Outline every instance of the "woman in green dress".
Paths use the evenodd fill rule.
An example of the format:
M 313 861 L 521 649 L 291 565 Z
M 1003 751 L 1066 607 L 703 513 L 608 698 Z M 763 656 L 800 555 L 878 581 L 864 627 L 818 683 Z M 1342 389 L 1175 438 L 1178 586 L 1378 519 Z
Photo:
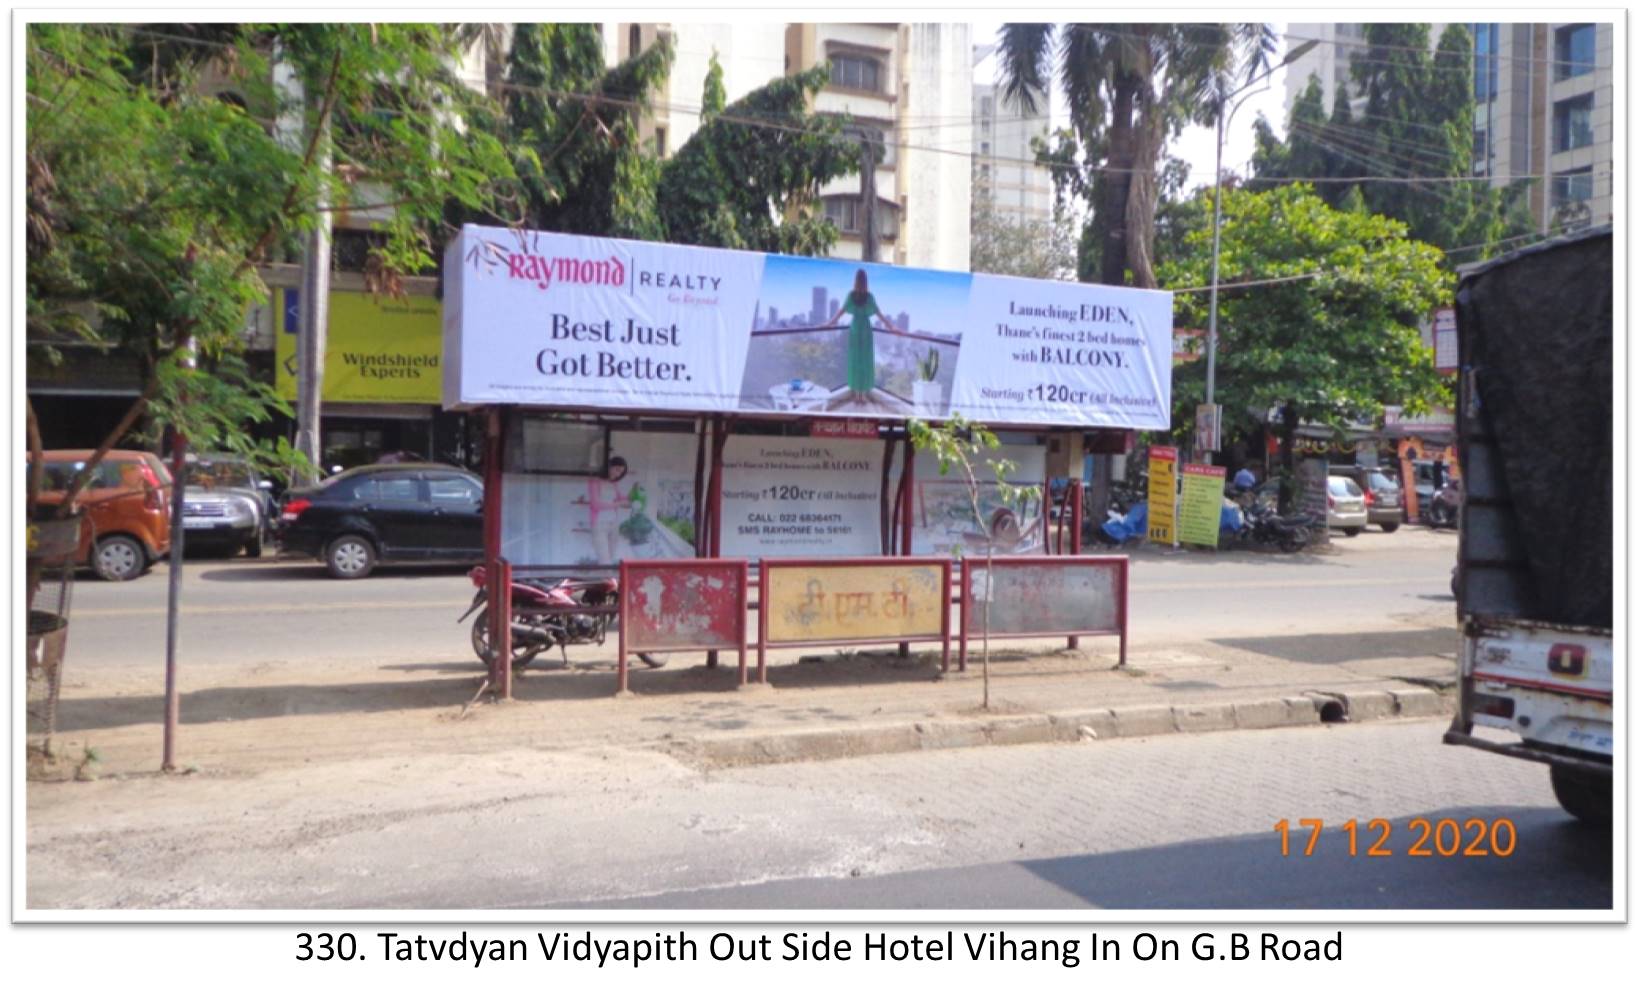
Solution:
M 867 273 L 862 268 L 856 271 L 854 287 L 826 325 L 835 325 L 844 313 L 852 315 L 848 336 L 848 401 L 857 402 L 869 401 L 875 389 L 875 366 L 874 331 L 871 319 L 876 316 L 889 331 L 902 334 L 880 310 L 874 297 L 869 291 Z

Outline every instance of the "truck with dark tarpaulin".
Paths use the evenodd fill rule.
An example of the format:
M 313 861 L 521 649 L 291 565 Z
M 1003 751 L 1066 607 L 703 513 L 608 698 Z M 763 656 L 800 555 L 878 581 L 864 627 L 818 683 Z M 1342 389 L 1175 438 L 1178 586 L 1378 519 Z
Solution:
M 1607 226 L 1526 248 L 1463 271 L 1456 298 L 1459 357 L 1457 433 L 1466 486 L 1460 521 L 1457 595 L 1461 634 L 1459 708 L 1444 741 L 1549 764 L 1554 793 L 1565 810 L 1590 823 L 1607 823 L 1611 818 L 1614 744 L 1613 549 L 1613 301 L 1612 230 Z M 1476 725 L 1511 734 L 1502 739 L 1474 735 Z

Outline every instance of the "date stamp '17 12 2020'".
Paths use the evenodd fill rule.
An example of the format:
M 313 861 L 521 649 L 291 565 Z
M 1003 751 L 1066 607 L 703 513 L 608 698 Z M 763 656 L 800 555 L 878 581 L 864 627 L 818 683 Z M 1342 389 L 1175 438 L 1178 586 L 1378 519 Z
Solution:
M 1490 820 L 1472 818 L 1461 821 L 1449 818 L 1434 820 L 1419 817 L 1410 819 L 1404 830 L 1412 837 L 1410 848 L 1400 853 L 1412 857 L 1484 857 L 1505 858 L 1513 855 L 1517 842 L 1516 827 L 1509 818 Z M 1390 820 L 1379 818 L 1366 821 L 1348 820 L 1338 827 L 1346 835 L 1348 856 L 1391 857 L 1396 853 L 1390 841 L 1396 831 Z M 1282 856 L 1313 856 L 1319 846 L 1324 820 L 1300 819 L 1294 832 L 1291 821 L 1282 819 L 1273 828 L 1279 836 Z

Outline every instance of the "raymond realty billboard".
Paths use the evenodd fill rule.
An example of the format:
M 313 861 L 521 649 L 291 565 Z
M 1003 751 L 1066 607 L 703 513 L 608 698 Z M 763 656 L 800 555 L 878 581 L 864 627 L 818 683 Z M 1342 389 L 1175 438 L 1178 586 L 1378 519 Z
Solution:
M 447 408 L 510 404 L 581 410 L 833 414 L 873 418 L 944 417 L 953 412 L 993 425 L 1167 429 L 1171 405 L 1172 299 L 1168 292 L 494 228 L 468 225 L 448 247 L 445 263 L 443 402 Z

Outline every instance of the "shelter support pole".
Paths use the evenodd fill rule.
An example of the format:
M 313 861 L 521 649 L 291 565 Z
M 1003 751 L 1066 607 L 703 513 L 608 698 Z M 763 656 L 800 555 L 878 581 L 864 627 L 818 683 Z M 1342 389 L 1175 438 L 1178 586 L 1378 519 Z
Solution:
M 1081 543 L 1083 504 L 1082 481 L 1078 475 L 1070 480 L 1069 494 L 1070 554 L 1075 555 L 1081 554 Z M 1079 645 L 1079 638 L 1071 635 L 1068 639 L 1068 649 L 1077 649 Z
M 904 443 L 904 463 L 900 478 L 899 495 L 896 503 L 900 510 L 900 518 L 897 524 L 900 529 L 900 554 L 906 556 L 912 555 L 914 472 L 914 460 L 915 452 L 913 442 L 907 433 Z M 899 656 L 906 659 L 909 655 L 909 644 L 900 642 L 899 647 Z
M 706 553 L 712 558 L 721 557 L 721 516 L 723 452 L 728 434 L 727 425 L 720 418 L 712 420 L 712 439 L 711 466 L 707 497 L 707 519 L 709 542 Z M 715 650 L 707 652 L 707 668 L 718 667 L 719 655 Z

